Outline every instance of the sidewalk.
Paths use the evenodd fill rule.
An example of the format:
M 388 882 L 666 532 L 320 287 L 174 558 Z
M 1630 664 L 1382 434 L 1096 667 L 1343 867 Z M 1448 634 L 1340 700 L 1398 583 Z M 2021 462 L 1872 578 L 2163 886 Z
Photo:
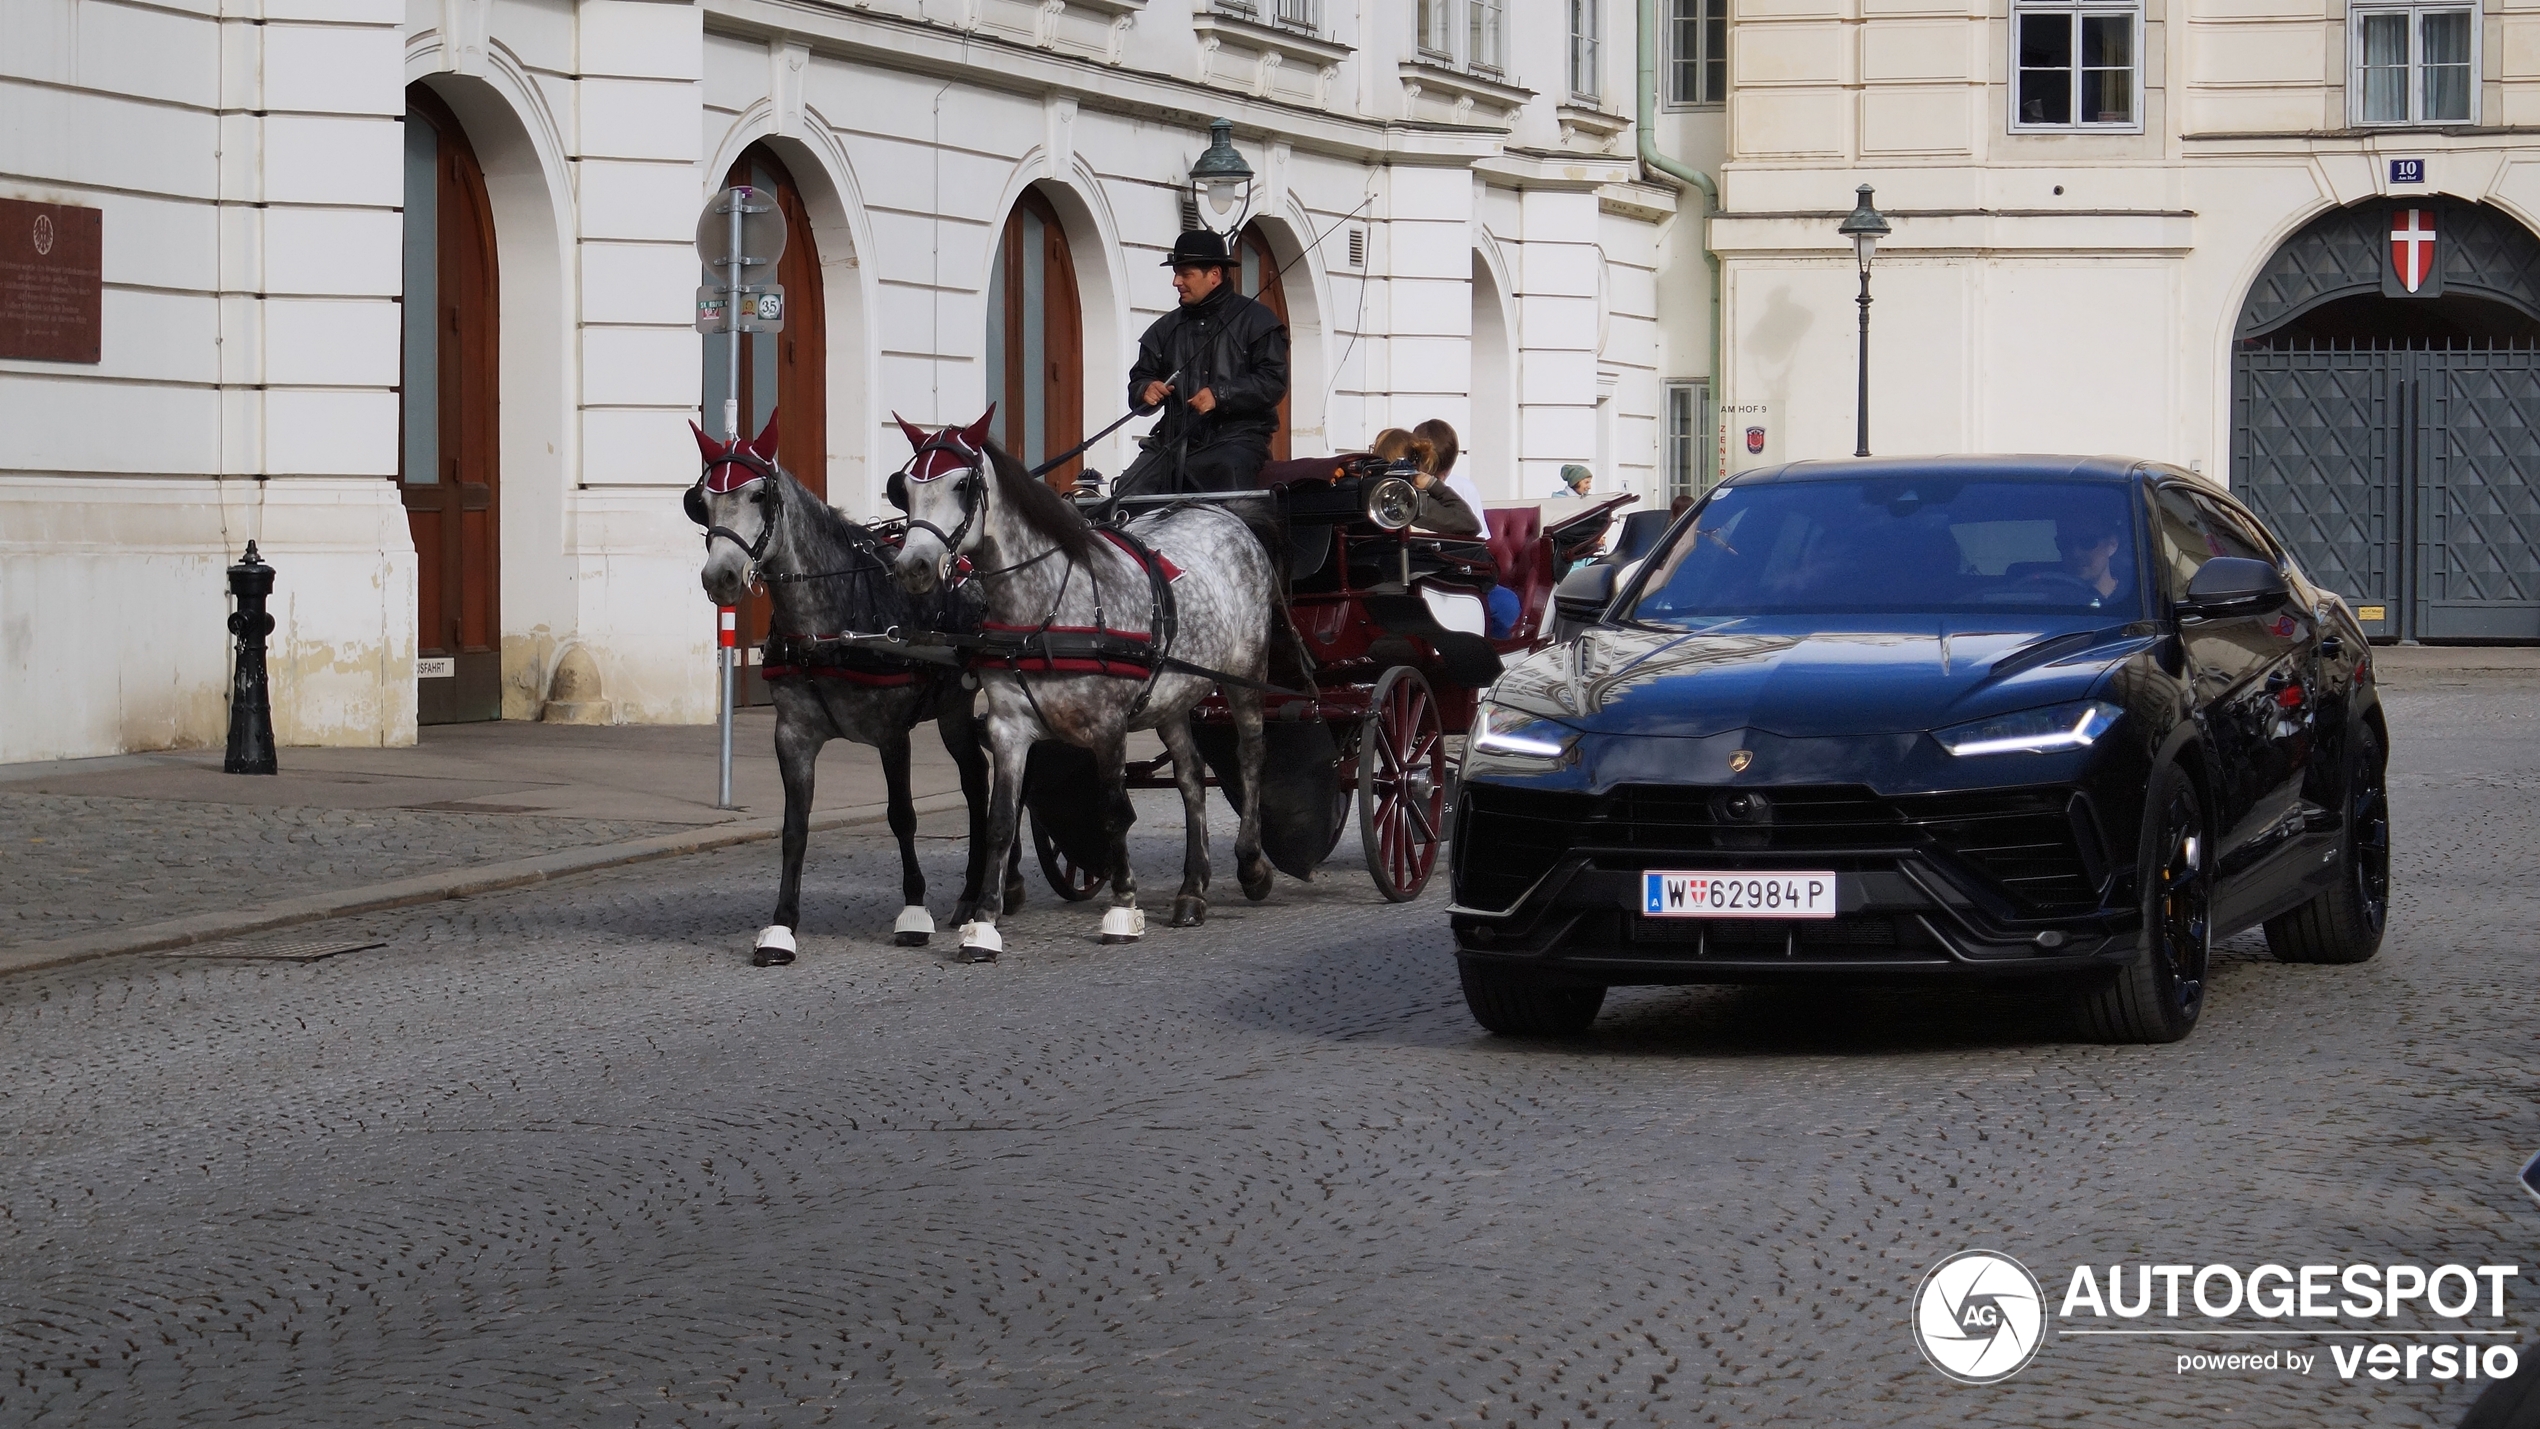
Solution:
M 774 837 L 784 804 L 772 748 L 772 710 L 743 710 L 735 729 L 734 811 L 715 810 L 717 732 L 709 726 L 591 728 L 518 722 L 426 727 L 417 747 L 398 749 L 284 748 L 277 777 L 226 776 L 217 749 L 0 766 L 0 972 L 196 943 L 336 916 L 533 883 L 574 872 Z M 871 749 L 837 741 L 820 758 L 813 828 L 880 823 L 887 813 L 879 762 Z M 961 809 L 958 777 L 931 724 L 913 732 L 913 788 L 921 814 Z

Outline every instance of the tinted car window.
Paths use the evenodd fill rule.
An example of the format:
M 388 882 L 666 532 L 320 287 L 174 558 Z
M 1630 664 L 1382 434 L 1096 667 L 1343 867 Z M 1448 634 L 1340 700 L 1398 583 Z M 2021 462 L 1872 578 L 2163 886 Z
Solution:
M 1951 479 L 1944 474 L 1931 479 L 1779 482 L 1721 488 L 1661 553 L 1629 618 L 1660 626 L 1719 616 L 1889 612 L 2100 611 L 2131 619 L 2139 614 L 2137 540 L 2125 486 L 2109 483 Z
M 2173 597 L 2183 592 L 2198 569 L 2215 555 L 2228 554 L 2212 541 L 2196 503 L 2190 494 L 2176 486 L 2159 488 L 2154 505 L 2157 540 L 2168 576 L 2167 585 Z
M 2271 542 L 2256 528 L 2253 520 L 2228 503 L 2199 495 L 2198 505 L 2214 543 L 2224 548 L 2221 553 L 2276 563 L 2278 556 Z

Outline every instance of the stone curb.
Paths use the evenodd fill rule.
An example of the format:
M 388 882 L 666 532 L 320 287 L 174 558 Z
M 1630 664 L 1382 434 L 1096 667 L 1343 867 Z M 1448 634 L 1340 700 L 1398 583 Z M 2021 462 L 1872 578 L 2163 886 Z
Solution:
M 144 925 L 112 928 L 0 951 L 0 976 L 122 955 L 159 951 L 308 923 L 533 885 L 575 874 L 772 839 L 781 834 L 781 819 L 753 819 L 662 835 L 420 875 L 379 884 L 288 899 L 248 909 L 198 914 Z M 888 818 L 885 807 L 867 806 L 811 819 L 813 832 L 882 823 Z M 948 792 L 916 798 L 913 807 L 921 815 L 964 809 L 962 794 Z

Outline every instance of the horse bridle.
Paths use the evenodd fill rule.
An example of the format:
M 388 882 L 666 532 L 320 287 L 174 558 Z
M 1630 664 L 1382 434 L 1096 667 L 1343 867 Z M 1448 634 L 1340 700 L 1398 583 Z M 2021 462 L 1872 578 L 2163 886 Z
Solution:
M 949 427 L 917 446 L 907 464 L 893 474 L 886 485 L 886 497 L 890 503 L 905 513 L 910 511 L 907 483 L 940 481 L 953 474 L 944 470 L 920 477 L 915 473 L 923 458 L 931 451 L 948 451 L 960 459 L 955 489 L 962 501 L 962 518 L 949 534 L 930 522 L 908 515 L 907 526 L 912 531 L 922 530 L 936 537 L 945 547 L 947 561 L 959 558 L 962 544 L 980 514 L 979 486 L 982 479 L 983 454 L 961 443 Z
M 717 537 L 727 539 L 743 550 L 754 565 L 761 560 L 776 528 L 776 508 L 783 498 L 774 465 L 742 446 L 738 446 L 706 460 L 704 471 L 683 497 L 683 510 L 694 523 L 705 528 L 705 542 L 709 548 Z M 704 497 L 715 468 L 722 465 L 738 466 L 752 473 L 747 479 L 733 483 L 723 495 L 754 484 L 763 484 L 758 498 L 763 508 L 762 530 L 755 541 L 747 541 L 729 527 L 713 523 Z

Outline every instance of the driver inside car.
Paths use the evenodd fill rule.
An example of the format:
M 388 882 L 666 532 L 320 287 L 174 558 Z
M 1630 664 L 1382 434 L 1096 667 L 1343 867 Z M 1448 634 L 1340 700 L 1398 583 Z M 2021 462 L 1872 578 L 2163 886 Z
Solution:
M 2090 520 L 2068 518 L 2058 523 L 2056 540 L 2062 559 L 2059 567 L 2029 575 L 2030 581 L 2052 581 L 2061 578 L 2077 581 L 2091 591 L 2093 605 L 2117 593 L 2126 584 L 2112 566 L 2121 541 L 2118 531 Z

